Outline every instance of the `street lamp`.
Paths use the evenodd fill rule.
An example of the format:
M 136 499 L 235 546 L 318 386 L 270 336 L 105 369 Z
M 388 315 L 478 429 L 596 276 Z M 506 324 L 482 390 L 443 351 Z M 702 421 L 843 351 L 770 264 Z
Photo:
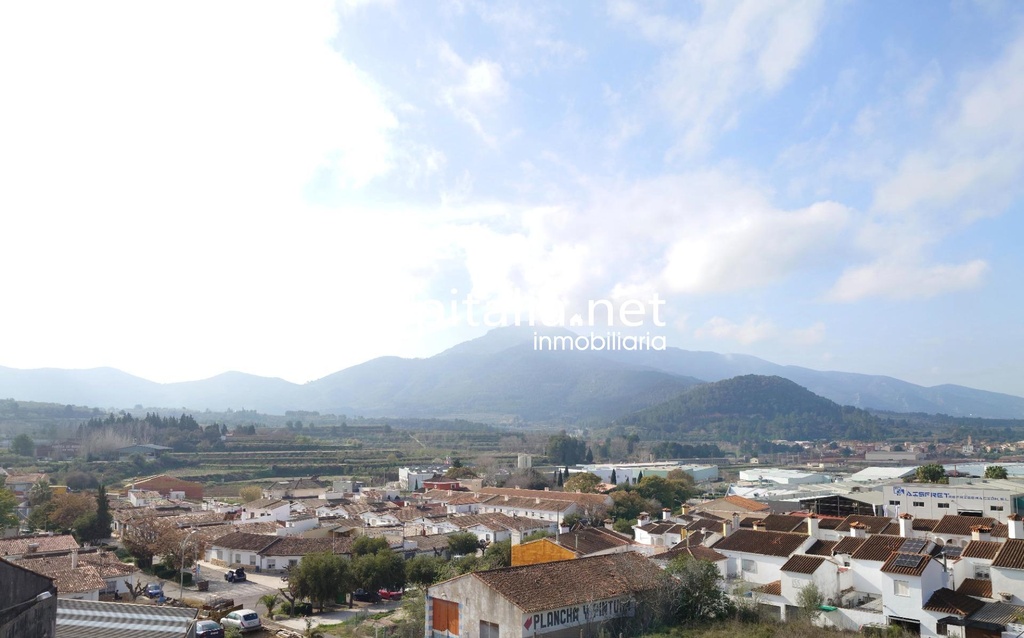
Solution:
M 181 546 L 181 556 L 179 580 L 179 600 L 183 599 L 183 588 L 184 566 L 184 559 L 186 547 L 189 540 L 198 530 L 192 528 L 183 540 Z
M 44 601 L 54 596 L 50 591 L 43 591 L 32 598 L 21 602 L 1 610 L 0 611 L 0 615 L 24 605 Z

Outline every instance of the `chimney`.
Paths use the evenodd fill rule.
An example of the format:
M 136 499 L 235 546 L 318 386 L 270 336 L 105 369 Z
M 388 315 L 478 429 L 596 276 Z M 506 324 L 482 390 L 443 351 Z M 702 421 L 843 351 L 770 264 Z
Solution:
M 647 512 L 641 512 L 638 517 L 637 526 L 644 526 L 650 522 L 650 514 Z
M 971 526 L 971 533 L 972 541 L 991 541 L 991 527 L 980 525 Z
M 862 523 L 856 521 L 850 524 L 850 537 L 855 538 L 866 538 L 866 526 Z
M 738 512 L 734 512 L 732 516 L 732 530 L 738 530 L 740 527 L 740 516 Z
M 614 531 L 614 520 L 609 518 L 605 519 L 604 518 L 603 524 L 606 529 Z
M 71 569 L 77 569 L 78 567 L 79 557 L 77 549 L 70 552 L 71 564 Z
M 27 553 L 35 553 L 38 549 L 40 544 L 36 543 L 30 543 L 28 544 L 27 545 Z
M 689 505 L 685 503 L 684 502 L 681 506 L 681 515 L 686 517 L 689 513 Z
M 753 531 L 767 531 L 763 520 L 759 519 L 753 522 Z
M 662 520 L 665 521 L 669 520 L 669 519 L 671 515 L 671 510 L 668 508 L 663 508 L 662 511 Z
M 1024 522 L 1019 515 L 1015 513 L 1012 513 L 1007 517 L 1008 521 L 1008 537 L 1012 539 L 1024 539 Z
M 908 513 L 904 513 L 899 516 L 899 524 L 900 536 L 907 538 L 913 538 L 913 531 L 912 522 L 913 516 Z
M 819 538 L 819 526 L 820 522 L 816 514 L 812 513 L 807 517 L 807 531 L 808 535 L 812 538 Z
M 731 534 L 732 528 L 732 524 L 727 520 L 722 522 L 722 536 L 727 537 Z

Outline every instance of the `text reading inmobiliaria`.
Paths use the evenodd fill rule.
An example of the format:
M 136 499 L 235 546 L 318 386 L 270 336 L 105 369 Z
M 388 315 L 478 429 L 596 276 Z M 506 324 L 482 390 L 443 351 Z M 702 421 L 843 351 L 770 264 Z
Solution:
M 666 336 L 643 330 L 645 326 L 662 327 L 666 325 L 660 314 L 665 302 L 656 292 L 648 299 L 630 299 L 614 301 L 607 299 L 588 300 L 585 313 L 571 314 L 564 302 L 547 300 L 543 303 L 528 297 L 517 296 L 509 303 L 485 302 L 468 295 L 463 299 L 451 299 L 448 304 L 432 302 L 432 319 L 450 324 L 464 322 L 470 326 L 529 326 L 591 328 L 586 334 L 544 334 L 533 332 L 534 350 L 575 350 L 612 351 L 665 350 L 667 346 Z M 608 329 L 602 333 L 599 328 Z

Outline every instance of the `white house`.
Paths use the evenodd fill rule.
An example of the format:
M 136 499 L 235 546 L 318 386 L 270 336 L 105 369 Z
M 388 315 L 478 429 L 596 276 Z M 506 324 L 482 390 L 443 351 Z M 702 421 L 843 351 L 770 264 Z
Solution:
M 287 521 L 291 516 L 291 505 L 289 501 L 272 498 L 264 498 L 243 505 L 238 521 L 239 523 L 274 521 Z

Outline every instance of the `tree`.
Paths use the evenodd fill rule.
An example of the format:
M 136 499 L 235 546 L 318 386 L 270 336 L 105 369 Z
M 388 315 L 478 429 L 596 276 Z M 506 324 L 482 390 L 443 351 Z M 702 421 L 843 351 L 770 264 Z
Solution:
M 396 589 L 402 589 L 406 581 L 404 558 L 388 548 L 372 554 L 366 554 L 352 558 L 352 574 L 356 585 L 368 591 L 375 591 L 381 588 Z
M 484 552 L 484 559 L 488 569 L 496 569 L 511 566 L 511 540 L 497 541 L 490 544 Z
M 594 461 L 594 456 L 592 451 L 589 447 L 586 449 L 585 458 L 585 462 L 588 464 L 592 464 Z
M 986 467 L 984 478 L 991 479 L 1008 479 L 1008 474 L 1006 467 L 996 465 Z
M 351 567 L 348 561 L 340 556 L 329 552 L 309 553 L 290 572 L 288 589 L 295 598 L 309 598 L 322 611 L 326 605 L 341 595 L 346 594 L 352 590 L 353 578 Z
M 50 514 L 50 522 L 55 528 L 67 530 L 73 528 L 78 520 L 83 520 L 86 515 L 96 512 L 96 500 L 86 493 L 70 493 L 60 494 L 53 497 L 53 508 Z
M 685 555 L 670 562 L 667 570 L 677 579 L 676 590 L 677 610 L 676 615 L 679 620 L 685 622 L 702 621 L 721 618 L 731 613 L 733 607 L 731 602 L 719 585 L 721 575 L 716 565 L 708 561 L 696 560 Z
M 561 470 L 558 470 L 556 474 L 556 478 L 557 478 L 556 482 L 557 486 L 562 487 L 564 484 L 564 476 Z
M 10 449 L 12 453 L 22 456 L 29 457 L 34 457 L 35 453 L 35 444 L 33 440 L 29 435 L 22 433 L 15 437 L 10 444 Z
M 17 499 L 12 491 L 5 488 L 0 488 L 0 531 L 9 528 L 18 527 L 19 521 L 16 511 L 18 503 Z
M 591 472 L 581 472 L 574 475 L 564 483 L 564 491 L 569 492 L 594 493 L 596 488 L 601 482 L 601 478 Z
M 683 502 L 690 496 L 688 488 L 682 481 L 668 479 L 652 475 L 638 479 L 636 491 L 643 497 L 657 501 L 661 507 L 674 508 L 675 504 Z
M 440 573 L 442 568 L 447 562 L 443 557 L 426 555 L 421 554 L 416 556 L 405 563 L 407 582 L 422 588 L 426 588 L 436 582 Z
M 630 522 L 630 524 L 635 523 L 640 513 L 644 511 L 650 512 L 656 509 L 656 504 L 640 495 L 638 491 L 632 490 L 628 491 L 622 490 L 617 490 L 611 494 L 614 503 L 609 511 L 609 516 L 615 520 L 625 520 Z
M 920 466 L 916 471 L 916 478 L 917 482 L 937 483 L 948 483 L 945 470 L 941 465 L 932 463 Z
M 44 479 L 40 479 L 29 489 L 28 499 L 31 509 L 27 521 L 28 526 L 32 529 L 50 530 L 51 525 L 49 518 L 53 505 L 53 491 L 48 480 Z
M 444 474 L 445 478 L 456 480 L 464 478 L 477 478 L 476 472 L 471 468 L 463 466 L 453 466 L 449 468 Z
M 609 482 L 613 485 L 617 485 L 618 483 L 616 474 L 616 470 L 613 468 L 611 472 L 610 478 Z
M 359 536 L 352 543 L 350 551 L 353 557 L 371 554 L 391 549 L 387 539 L 380 537 Z
M 546 449 L 546 455 L 552 464 L 563 465 L 573 465 L 581 462 L 585 459 L 586 445 L 584 441 L 569 436 L 562 430 L 559 434 L 549 437 L 548 443 Z
M 271 593 L 261 596 L 257 602 L 257 605 L 263 605 L 267 611 L 267 617 L 269 618 L 273 616 L 273 611 L 280 600 L 280 594 L 276 592 L 275 593 Z
M 820 608 L 824 602 L 824 597 L 817 586 L 814 582 L 810 582 L 799 591 L 797 601 L 801 609 L 801 613 L 807 620 L 812 622 L 817 618 L 820 613 Z
M 448 536 L 449 552 L 452 556 L 459 555 L 474 555 L 479 548 L 479 540 L 475 534 L 468 532 L 458 532 Z
M 258 500 L 262 497 L 262 489 L 258 486 L 252 485 L 250 486 L 245 486 L 239 489 L 239 495 L 243 502 L 244 503 L 249 503 Z
M 109 538 L 111 534 L 111 525 L 113 521 L 109 508 L 109 504 L 106 493 L 105 486 L 101 485 L 97 490 L 96 499 L 96 511 L 86 515 L 76 521 L 75 526 L 80 541 L 91 542 Z

